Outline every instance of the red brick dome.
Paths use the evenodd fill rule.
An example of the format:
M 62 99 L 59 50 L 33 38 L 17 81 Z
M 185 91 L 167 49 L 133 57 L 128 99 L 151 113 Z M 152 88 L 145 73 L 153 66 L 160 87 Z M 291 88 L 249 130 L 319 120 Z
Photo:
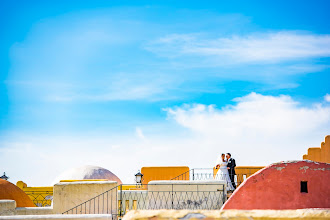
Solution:
M 0 179 L 0 200 L 5 199 L 15 200 L 16 202 L 17 207 L 35 207 L 34 203 L 32 201 L 25 192 L 15 185 L 10 182 L 6 181 L 7 180 Z

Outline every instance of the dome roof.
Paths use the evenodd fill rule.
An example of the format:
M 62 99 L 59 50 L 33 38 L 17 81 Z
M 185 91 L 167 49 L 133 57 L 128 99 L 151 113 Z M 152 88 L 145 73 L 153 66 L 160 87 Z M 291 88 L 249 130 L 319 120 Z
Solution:
M 66 171 L 65 171 L 61 174 L 55 179 L 54 184 L 59 182 L 61 180 L 74 180 L 93 179 L 105 179 L 113 181 L 115 181 L 119 184 L 122 184 L 121 180 L 113 173 L 110 171 L 104 168 L 96 166 L 87 165 L 81 167 L 70 169 Z
M 0 200 L 2 199 L 6 199 L 15 200 L 16 202 L 16 206 L 19 207 L 35 207 L 34 203 L 32 201 L 25 192 L 15 185 L 8 181 L 1 179 L 0 180 Z

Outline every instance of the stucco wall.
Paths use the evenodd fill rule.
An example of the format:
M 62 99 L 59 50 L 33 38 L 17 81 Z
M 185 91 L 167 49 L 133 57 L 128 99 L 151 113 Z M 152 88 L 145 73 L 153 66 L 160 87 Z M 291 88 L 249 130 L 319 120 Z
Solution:
M 0 215 L 13 215 L 15 212 L 16 205 L 16 201 L 14 200 L 0 200 Z
M 53 214 L 53 208 L 51 207 L 19 207 L 21 208 L 16 208 L 15 213 L 17 215 L 48 215 Z
M 232 195 L 223 206 L 223 209 L 242 209 L 246 210 L 257 209 L 291 209 L 314 208 L 330 208 L 330 164 L 312 162 L 314 161 L 292 161 L 273 164 L 261 170 L 246 180 Z M 301 192 L 301 181 L 307 182 L 307 186 L 308 192 Z
M 58 183 L 54 185 L 54 191 L 53 206 L 55 214 L 60 214 L 88 200 L 116 186 L 118 182 L 112 181 L 90 181 L 86 182 L 68 182 Z M 100 198 L 90 207 L 89 204 L 84 208 L 84 212 L 86 209 L 88 214 L 90 208 L 93 210 L 93 212 L 97 211 L 100 213 L 104 213 L 103 207 L 106 207 L 105 202 L 113 204 L 114 212 L 116 212 L 117 202 L 117 190 L 113 190 L 102 198 Z M 80 210 L 77 210 L 78 215 L 79 214 Z
M 38 215 L 53 214 L 53 209 L 50 207 L 18 207 L 17 209 L 16 205 L 16 202 L 13 200 L 0 200 L 0 216 L 20 215 Z

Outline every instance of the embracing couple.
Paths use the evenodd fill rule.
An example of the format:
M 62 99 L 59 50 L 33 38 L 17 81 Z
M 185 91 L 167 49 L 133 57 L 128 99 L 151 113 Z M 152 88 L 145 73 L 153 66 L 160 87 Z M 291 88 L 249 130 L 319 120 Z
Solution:
M 236 185 L 234 179 L 236 173 L 235 172 L 236 162 L 235 164 L 235 159 L 232 158 L 230 153 L 227 153 L 225 156 L 224 152 L 217 160 L 216 169 L 218 169 L 216 176 L 215 174 L 216 179 L 223 180 L 225 180 L 227 183 L 227 191 L 232 191 L 236 189 Z

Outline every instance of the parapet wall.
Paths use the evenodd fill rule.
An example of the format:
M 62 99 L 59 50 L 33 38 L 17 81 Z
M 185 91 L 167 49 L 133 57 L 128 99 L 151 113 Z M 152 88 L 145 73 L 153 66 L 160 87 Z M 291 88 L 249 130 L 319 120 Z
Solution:
M 303 155 L 303 159 L 306 160 L 311 160 L 317 162 L 319 162 L 330 163 L 330 135 L 329 135 L 325 137 L 325 141 L 321 143 L 321 147 L 317 147 L 309 148 L 307 154 Z
M 53 214 L 53 209 L 50 207 L 16 207 L 16 201 L 14 200 L 0 200 L 0 216 L 4 216 L 21 215 L 46 215 Z

